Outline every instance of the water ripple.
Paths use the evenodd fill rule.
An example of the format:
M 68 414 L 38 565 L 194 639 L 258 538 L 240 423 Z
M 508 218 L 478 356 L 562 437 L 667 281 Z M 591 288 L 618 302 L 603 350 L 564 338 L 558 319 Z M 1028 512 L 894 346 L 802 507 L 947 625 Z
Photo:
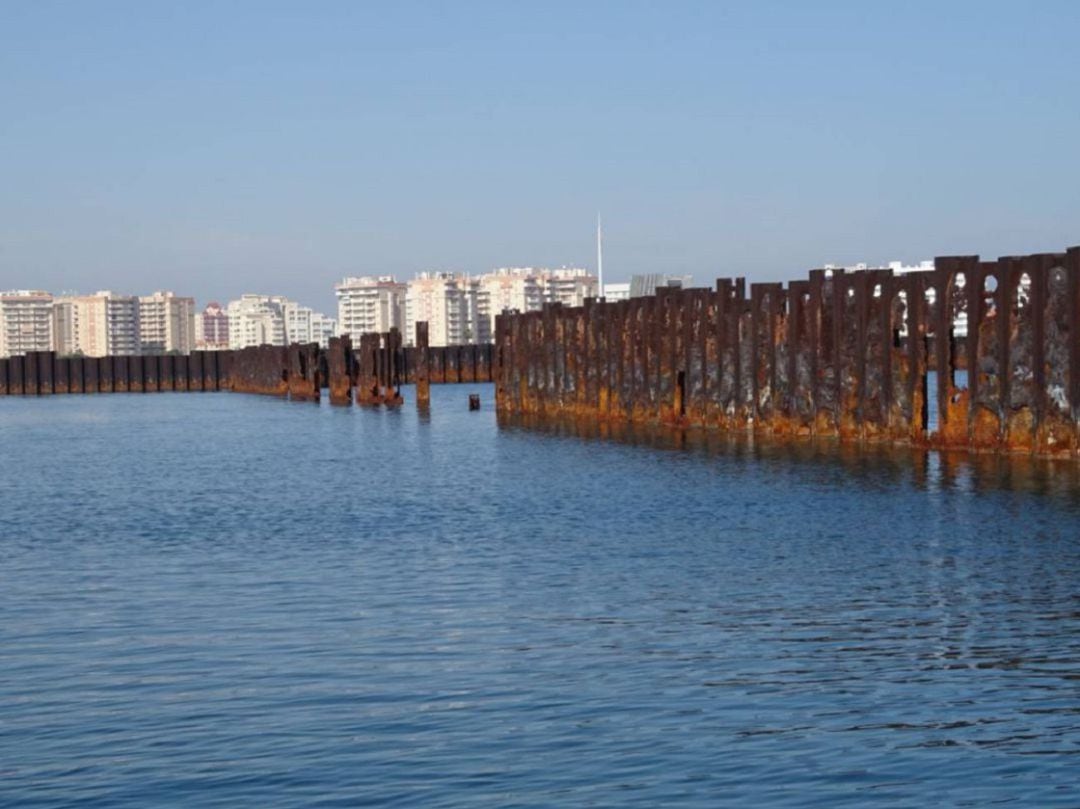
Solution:
M 803 445 L 763 446 L 706 435 L 574 425 L 497 424 L 492 412 L 468 413 L 464 387 L 438 387 L 430 415 L 308 406 L 227 394 L 0 399 L 0 804 L 16 806 L 610 806 L 1077 805 L 1080 740 L 1080 475 L 1062 464 Z

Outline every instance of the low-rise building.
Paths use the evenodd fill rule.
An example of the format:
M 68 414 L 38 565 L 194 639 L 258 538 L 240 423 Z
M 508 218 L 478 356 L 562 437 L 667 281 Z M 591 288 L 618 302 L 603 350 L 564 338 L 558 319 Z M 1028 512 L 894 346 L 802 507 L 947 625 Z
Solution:
M 689 275 L 670 275 L 662 274 L 642 274 L 630 276 L 628 298 L 635 298 L 655 296 L 657 288 L 674 288 L 678 289 L 691 287 L 693 277 Z
M 603 295 L 606 301 L 611 302 L 624 300 L 628 300 L 630 296 L 630 282 L 619 282 L 617 283 L 608 283 L 604 284 Z

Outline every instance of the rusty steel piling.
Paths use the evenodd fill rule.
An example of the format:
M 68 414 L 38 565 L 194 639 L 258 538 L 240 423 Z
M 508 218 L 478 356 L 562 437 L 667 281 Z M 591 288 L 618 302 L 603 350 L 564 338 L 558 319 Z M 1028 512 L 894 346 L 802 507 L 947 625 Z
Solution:
M 289 398 L 294 401 L 302 401 L 319 402 L 321 389 L 318 374 L 318 344 L 298 344 L 294 343 L 287 347 L 288 377 L 288 390 Z
M 425 321 L 418 321 L 415 326 L 415 369 L 414 373 L 415 379 L 416 397 L 417 407 L 430 407 L 430 371 L 429 324 Z
M 336 406 L 350 406 L 353 402 L 353 352 L 350 338 L 343 336 L 330 338 L 326 352 L 326 369 L 330 403 Z M 308 346 L 304 355 L 306 373 L 311 377 L 311 384 L 317 391 L 319 387 L 318 372 L 319 365 L 317 344 Z
M 654 297 L 615 302 L 587 299 L 582 307 L 545 306 L 540 312 L 506 313 L 496 318 L 492 374 L 499 413 L 542 417 L 586 416 L 603 422 L 650 423 L 706 428 L 784 438 L 831 437 L 846 443 L 879 443 L 1072 457 L 1080 454 L 1080 247 L 1062 252 L 982 261 L 976 256 L 940 257 L 932 271 L 897 275 L 888 270 L 814 270 L 802 281 L 746 285 L 743 279 L 720 279 L 713 290 L 659 289 Z M 937 396 L 927 401 L 931 375 L 937 379 Z

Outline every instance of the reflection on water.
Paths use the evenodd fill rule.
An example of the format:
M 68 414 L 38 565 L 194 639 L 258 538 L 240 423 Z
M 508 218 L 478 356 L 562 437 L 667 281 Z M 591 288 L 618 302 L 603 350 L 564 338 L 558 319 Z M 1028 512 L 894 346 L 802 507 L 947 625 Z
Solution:
M 931 490 L 952 489 L 971 492 L 990 489 L 1071 496 L 1080 495 L 1080 464 L 1070 460 L 959 451 L 941 451 L 870 443 L 864 444 L 842 443 L 833 439 L 800 439 L 779 441 L 757 438 L 751 433 L 725 433 L 694 429 L 676 429 L 655 425 L 602 422 L 592 419 L 559 419 L 500 415 L 498 421 L 502 430 L 516 430 L 588 441 L 607 441 L 659 450 L 669 450 L 728 459 L 752 460 L 765 463 L 814 464 L 841 470 L 857 478 L 889 481 Z
M 600 806 L 1075 805 L 1080 734 L 1080 481 L 1069 463 L 803 443 L 769 445 L 709 434 L 578 424 L 496 423 L 490 386 L 445 386 L 434 389 L 431 412 L 343 409 L 224 394 L 75 397 L 0 402 L 0 805 L 199 805 Z M 469 414 L 466 394 L 479 390 L 487 410 Z

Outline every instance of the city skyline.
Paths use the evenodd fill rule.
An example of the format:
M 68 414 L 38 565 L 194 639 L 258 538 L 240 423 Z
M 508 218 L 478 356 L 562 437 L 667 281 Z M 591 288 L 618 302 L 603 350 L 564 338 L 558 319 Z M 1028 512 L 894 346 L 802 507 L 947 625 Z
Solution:
M 898 9 L 839 3 L 727 5 L 553 4 L 542 9 L 488 4 L 378 8 L 331 2 L 308 14 L 282 2 L 189 7 L 182 14 L 131 2 L 87 5 L 7 4 L 0 12 L 0 99 L 6 111 L 0 158 L 7 193 L 0 195 L 0 288 L 189 287 L 222 301 L 259 286 L 326 309 L 333 295 L 314 275 L 410 274 L 417 268 L 477 270 L 513 261 L 541 266 L 594 265 L 596 211 L 604 212 L 605 281 L 651 272 L 779 280 L 818 263 L 950 255 L 977 243 L 990 256 L 1074 242 L 1080 170 L 1071 154 L 1080 132 L 1075 106 L 1076 49 L 1037 47 L 1080 22 L 1080 9 L 1071 4 L 917 4 Z
M 246 292 L 224 304 L 214 298 L 197 307 L 195 297 L 159 290 L 146 296 L 104 289 L 88 294 L 31 289 L 0 290 L 0 358 L 35 351 L 52 351 L 61 356 L 127 354 L 188 353 L 193 350 L 240 349 L 253 346 L 316 343 L 325 349 L 333 336 L 349 336 L 357 345 L 362 335 L 399 330 L 406 345 L 413 344 L 418 322 L 427 322 L 429 345 L 440 346 L 493 342 L 496 315 L 508 311 L 537 311 L 548 303 L 580 308 L 588 299 L 602 297 L 598 277 L 585 268 L 499 267 L 484 273 L 422 272 L 403 282 L 392 276 L 347 276 L 335 284 L 336 318 L 280 294 Z M 633 276 L 630 282 L 604 284 L 603 296 L 612 301 L 654 295 L 657 287 L 689 287 L 693 277 L 652 274 Z

